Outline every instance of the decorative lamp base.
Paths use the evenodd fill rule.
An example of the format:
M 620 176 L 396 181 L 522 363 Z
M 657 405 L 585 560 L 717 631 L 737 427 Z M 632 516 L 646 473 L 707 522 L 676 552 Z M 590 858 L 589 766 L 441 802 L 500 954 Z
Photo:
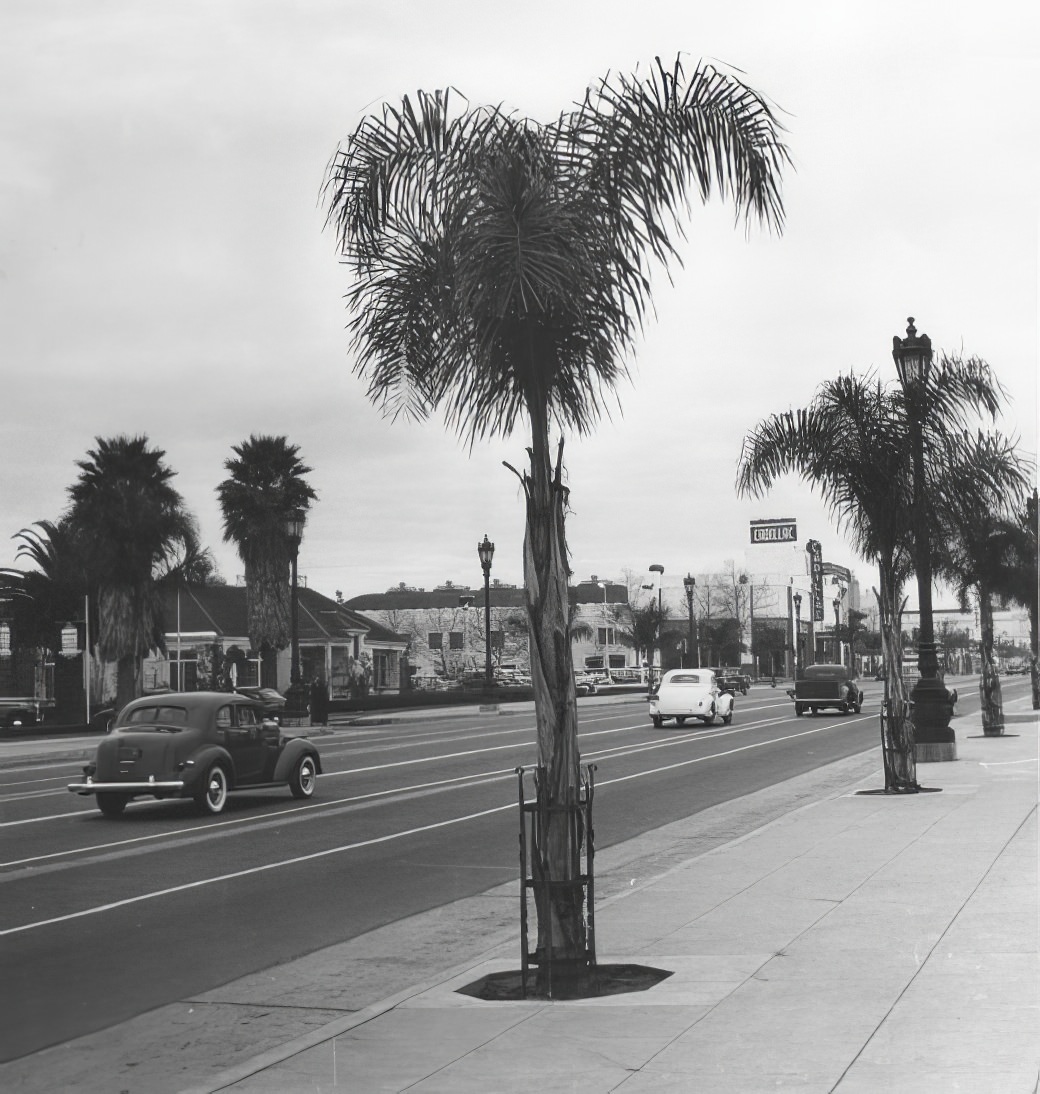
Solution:
M 956 699 L 956 693 L 951 693 L 937 677 L 920 677 L 911 693 L 911 713 L 915 734 L 915 753 L 917 762 L 942 762 L 957 760 L 956 736 L 950 725 Z

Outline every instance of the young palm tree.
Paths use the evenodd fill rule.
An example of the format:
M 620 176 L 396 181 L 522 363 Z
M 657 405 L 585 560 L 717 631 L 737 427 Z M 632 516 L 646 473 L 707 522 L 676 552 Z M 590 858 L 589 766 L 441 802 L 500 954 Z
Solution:
M 236 458 L 228 458 L 223 465 L 230 476 L 218 485 L 217 492 L 223 516 L 225 541 L 234 542 L 245 567 L 248 634 L 254 649 L 261 653 L 261 684 L 277 686 L 276 664 L 278 651 L 288 646 L 290 638 L 290 546 L 286 527 L 287 519 L 296 511 L 306 511 L 317 495 L 304 477 L 313 470 L 300 461 L 298 446 L 289 444 L 285 436 L 253 435 L 246 441 L 232 448 Z
M 1000 681 L 993 655 L 993 598 L 1014 599 L 1019 591 L 1017 558 L 1021 550 L 1021 526 L 1014 516 L 1026 491 L 1026 468 L 1016 453 L 1014 442 L 998 434 L 974 437 L 966 444 L 966 463 L 950 469 L 951 491 L 941 514 L 944 524 L 939 572 L 956 583 L 962 603 L 966 605 L 969 591 L 974 590 L 978 602 L 981 637 L 981 659 L 980 692 L 983 729 L 989 736 L 1002 734 L 1004 722 Z
M 901 388 L 886 389 L 877 380 L 848 375 L 822 384 L 809 408 L 777 414 L 760 423 L 744 441 L 737 477 L 738 493 L 761 497 L 781 475 L 794 471 L 820 490 L 835 517 L 848 531 L 859 554 L 878 565 L 879 587 L 875 591 L 879 604 L 885 671 L 885 713 L 882 739 L 887 791 L 917 790 L 913 726 L 907 717 L 907 698 L 901 676 L 901 637 L 902 589 L 913 568 L 912 472 L 906 456 L 907 404 Z M 940 527 L 941 514 L 951 505 L 968 467 L 979 489 L 998 497 L 1007 485 L 999 469 L 972 465 L 974 439 L 963 430 L 970 412 L 997 414 L 1002 391 L 987 364 L 979 359 L 944 356 L 927 381 L 924 433 L 930 527 Z
M 69 523 L 84 550 L 88 571 L 94 578 L 98 606 L 97 649 L 102 658 L 117 661 L 117 707 L 121 707 L 138 695 L 140 660 L 152 649 L 164 649 L 163 624 L 155 577 L 187 532 L 190 522 L 180 496 L 170 483 L 175 473 L 164 463 L 165 452 L 150 447 L 146 436 L 110 438 L 96 438 L 97 448 L 87 452 L 87 459 L 76 462 L 81 471 L 78 480 L 69 487 Z
M 509 435 L 524 417 L 530 431 L 529 464 L 521 478 L 526 500 L 524 568 L 539 751 L 550 806 L 577 801 L 580 778 L 572 652 L 567 630 L 567 556 L 562 438 L 553 457 L 550 431 L 591 432 L 608 396 L 622 376 L 650 303 L 650 266 L 680 260 L 675 241 L 693 194 L 706 202 L 714 192 L 733 201 L 739 215 L 782 228 L 781 171 L 788 159 L 775 116 L 763 98 L 735 77 L 703 62 L 689 73 L 678 59 L 670 69 L 658 61 L 646 75 L 607 76 L 574 108 L 546 125 L 510 114 L 500 107 L 471 107 L 448 92 L 421 93 L 362 121 L 334 158 L 326 182 L 329 218 L 355 279 L 348 295 L 357 374 L 368 380 L 368 395 L 389 413 L 425 418 L 437 408 L 469 443 L 490 435 Z M 542 951 L 579 960 L 585 946 L 579 909 L 562 898 L 552 906 L 553 927 L 538 916 Z M 548 837 L 551 880 L 575 878 L 579 853 L 553 823 Z
M 905 434 L 892 395 L 873 379 L 847 375 L 822 384 L 809 408 L 777 414 L 759 423 L 744 440 L 737 476 L 737 491 L 744 496 L 763 496 L 784 473 L 796 472 L 818 489 L 838 522 L 846 528 L 859 554 L 878 565 L 879 586 L 877 590 L 885 670 L 885 699 L 882 742 L 886 790 L 905 792 L 917 790 L 913 727 L 906 716 L 907 699 L 901 675 L 901 639 L 902 587 L 912 568 L 909 548 L 911 483 L 905 453 Z

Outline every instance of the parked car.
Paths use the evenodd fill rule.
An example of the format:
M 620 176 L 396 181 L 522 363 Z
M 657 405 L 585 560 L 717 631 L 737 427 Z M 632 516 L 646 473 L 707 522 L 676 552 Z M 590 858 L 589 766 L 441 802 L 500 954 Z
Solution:
M 597 678 L 586 672 L 582 671 L 575 671 L 575 682 L 576 692 L 578 696 L 593 695 L 597 693 Z
M 244 685 L 234 689 L 236 693 L 252 698 L 262 703 L 268 716 L 276 719 L 284 711 L 287 701 L 286 696 L 273 688 Z
M 826 708 L 835 708 L 844 713 L 860 713 L 863 701 L 863 693 L 852 678 L 850 670 L 841 665 L 829 664 L 818 664 L 806 667 L 792 689 L 788 689 L 788 695 L 795 701 L 795 714 L 800 716 L 807 711 L 813 713 Z
M 84 767 L 84 780 L 67 785 L 70 792 L 93 796 L 105 817 L 119 817 L 131 799 L 148 795 L 157 799 L 192 798 L 206 815 L 221 814 L 230 791 L 287 786 L 295 799 L 311 798 L 322 767 L 318 751 L 308 739 L 284 735 L 276 721 L 267 717 L 263 702 L 247 695 L 218 692 L 197 692 L 145 697 L 127 704 L 119 713 L 109 734 L 99 743 L 93 763 Z
M 666 672 L 656 691 L 649 696 L 649 713 L 655 727 L 660 727 L 665 718 L 674 718 L 677 725 L 683 725 L 690 716 L 699 718 L 707 725 L 713 724 L 718 716 L 727 726 L 732 721 L 734 705 L 734 695 L 719 688 L 714 672 L 709 669 L 674 669 Z

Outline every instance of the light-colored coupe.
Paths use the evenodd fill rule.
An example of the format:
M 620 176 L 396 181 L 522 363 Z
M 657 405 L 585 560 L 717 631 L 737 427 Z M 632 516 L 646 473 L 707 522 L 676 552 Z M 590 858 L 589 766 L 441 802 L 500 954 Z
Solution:
M 661 727 L 665 718 L 674 718 L 677 725 L 683 725 L 688 718 L 700 718 L 707 725 L 713 724 L 718 716 L 727 726 L 732 721 L 734 699 L 732 694 L 719 689 L 714 673 L 706 669 L 674 669 L 666 672 L 658 689 L 650 698 L 649 714 L 655 727 Z

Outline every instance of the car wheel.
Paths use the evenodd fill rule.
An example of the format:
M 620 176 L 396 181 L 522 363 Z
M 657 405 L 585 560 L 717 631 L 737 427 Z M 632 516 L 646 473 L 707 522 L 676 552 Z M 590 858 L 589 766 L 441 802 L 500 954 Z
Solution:
M 714 724 L 716 716 L 716 709 L 713 703 L 709 714 L 703 717 L 703 723 L 709 726 Z
M 125 807 L 129 800 L 129 795 L 116 792 L 99 792 L 96 796 L 96 803 L 101 813 L 108 818 L 118 818 L 123 814 Z
M 214 763 L 211 767 L 196 793 L 195 798 L 196 803 L 203 812 L 212 815 L 216 815 L 222 812 L 226 803 L 228 791 L 228 778 L 224 767 L 218 763 Z
M 722 720 L 724 725 L 731 725 L 733 717 L 733 712 L 732 707 L 729 712 L 725 715 L 724 715 Z
M 675 722 L 677 726 L 684 726 L 686 722 L 686 716 L 675 716 Z
M 794 707 L 796 716 L 802 716 L 804 712 L 804 708 L 803 704 L 796 702 Z
M 849 714 L 849 704 L 846 702 L 842 702 L 839 706 L 840 713 L 845 714 Z
M 663 724 L 663 719 L 659 716 L 652 716 L 652 722 L 655 728 L 661 728 Z
M 857 715 L 861 713 L 862 709 L 862 697 L 860 697 L 854 704 L 852 708 L 853 713 Z
M 317 775 L 315 762 L 312 756 L 305 755 L 298 761 L 289 779 L 289 787 L 293 797 L 299 799 L 310 798 L 314 793 Z
M 747 696 L 748 692 L 748 688 L 746 686 L 742 686 L 741 688 L 741 692 L 743 696 Z

